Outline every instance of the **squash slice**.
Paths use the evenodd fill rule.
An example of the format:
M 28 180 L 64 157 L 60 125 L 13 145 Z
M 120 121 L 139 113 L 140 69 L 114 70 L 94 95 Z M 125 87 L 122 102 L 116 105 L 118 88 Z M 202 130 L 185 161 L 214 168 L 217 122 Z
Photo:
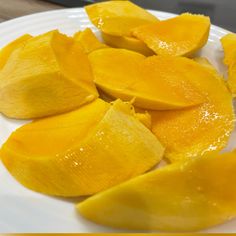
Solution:
M 227 80 L 230 89 L 234 97 L 236 97 L 236 34 L 234 34 L 230 33 L 222 38 L 221 41 L 224 51 L 224 62 L 228 67 L 228 82 Z
M 103 32 L 111 35 L 122 36 L 131 36 L 131 29 L 143 25 L 159 21 L 156 17 L 151 14 L 144 9 L 143 9 L 129 1 L 108 1 L 100 3 L 92 4 L 85 7 L 85 9 L 92 23 L 99 29 Z
M 191 74 L 191 80 L 197 88 L 205 94 L 206 103 L 187 109 L 173 111 L 151 112 L 152 119 L 153 131 L 166 148 L 165 156 L 172 162 L 179 161 L 183 159 L 195 158 L 195 157 L 200 156 L 207 152 L 211 152 L 215 150 L 220 150 L 224 148 L 234 127 L 234 114 L 232 102 L 232 97 L 226 86 L 224 81 L 212 67 L 207 66 L 203 66 L 187 58 L 173 58 L 176 67 L 183 68 L 183 62 L 188 65 L 189 71 Z
M 177 17 L 151 24 L 143 26 L 137 28 L 132 30 L 133 35 L 142 41 L 151 49 L 158 55 L 186 56 L 191 56 L 200 49 L 207 43 L 209 35 L 210 25 L 210 18 L 200 15 L 193 15 L 186 13 Z
M 164 149 L 155 136 L 142 124 L 134 116 L 130 106 L 125 104 L 119 100 L 112 105 L 101 100 L 97 100 L 72 112 L 35 121 L 20 128 L 14 132 L 0 150 L 0 156 L 4 164 L 9 171 L 20 183 L 29 188 L 36 191 L 47 194 L 61 196 L 77 196 L 93 194 L 106 189 L 145 172 L 158 163 L 161 159 L 163 155 Z
M 82 47 L 87 54 L 91 53 L 93 51 L 103 48 L 107 48 L 107 46 L 99 41 L 95 35 L 90 28 L 86 28 L 84 31 L 75 33 L 75 35 L 73 36 L 75 40 L 79 42 Z
M 82 50 L 78 43 L 71 38 L 59 33 L 58 31 L 52 31 L 45 34 L 29 39 L 23 47 L 18 48 L 12 52 L 4 67 L 0 72 L 0 111 L 7 116 L 12 118 L 25 119 L 37 118 L 66 112 L 75 109 L 80 106 L 97 98 L 98 94 L 94 84 L 90 65 L 87 56 Z
M 148 173 L 133 179 L 127 182 L 91 197 L 79 204 L 77 208 L 81 215 L 96 223 L 117 228 L 133 230 L 143 230 L 148 231 L 159 230 L 176 232 L 195 231 L 207 228 L 227 221 L 236 215 L 236 188 L 235 184 L 236 180 L 236 152 L 219 155 L 217 153 L 210 155 L 187 162 L 177 163 Z
M 179 68 L 172 64 L 172 58 L 154 56 L 146 59 L 143 55 L 123 49 L 101 49 L 90 54 L 89 59 L 91 63 L 94 75 L 96 85 L 110 95 L 128 101 L 135 98 L 134 103 L 136 106 L 147 109 L 159 110 L 176 109 L 187 107 L 202 103 L 206 100 L 201 94 L 201 92 L 192 85 L 190 77 L 192 76 L 187 67 L 182 62 L 182 68 Z
M 140 40 L 136 38 L 128 36 L 116 36 L 103 33 L 102 32 L 102 36 L 105 43 L 110 46 L 116 48 L 121 48 L 126 49 L 140 53 L 146 56 L 150 56 L 155 54 L 154 52 L 147 47 L 145 43 L 144 43 Z

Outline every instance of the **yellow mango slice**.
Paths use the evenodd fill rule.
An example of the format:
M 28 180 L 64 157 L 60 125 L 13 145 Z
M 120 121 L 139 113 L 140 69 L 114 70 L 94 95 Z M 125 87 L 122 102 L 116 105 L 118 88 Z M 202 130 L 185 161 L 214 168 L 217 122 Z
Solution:
M 230 33 L 221 38 L 221 42 L 223 47 L 225 56 L 224 59 L 224 63 L 229 66 L 233 63 L 232 62 L 236 60 L 236 34 Z
M 227 153 L 222 155 L 216 154 L 186 162 L 177 163 L 148 173 L 133 179 L 127 182 L 91 197 L 81 203 L 77 207 L 78 211 L 86 218 L 96 223 L 117 228 L 148 231 L 157 230 L 180 232 L 201 230 L 224 222 L 236 216 L 236 189 L 235 185 L 236 179 L 236 153 Z
M 3 48 L 1 49 L 0 54 L 0 69 L 2 69 L 6 63 L 13 51 L 18 48 L 24 45 L 32 36 L 28 34 L 25 34 L 10 43 Z
M 95 99 L 98 95 L 97 91 L 95 87 L 89 62 L 87 56 L 82 50 L 78 43 L 71 38 L 59 33 L 58 31 L 52 31 L 45 34 L 29 39 L 24 46 L 13 51 L 6 64 L 0 73 L 0 111 L 7 116 L 12 118 L 27 119 L 42 117 L 69 111 L 75 109 L 80 106 Z
M 3 163 L 12 175 L 23 185 L 33 190 L 47 194 L 61 196 L 77 196 L 94 194 L 145 172 L 159 162 L 163 155 L 164 149 L 155 136 L 141 123 L 134 116 L 129 106 L 119 100 L 115 102 L 112 106 L 98 98 L 97 100 L 72 112 L 35 121 L 20 128 L 14 132 L 0 150 L 0 156 Z
M 131 29 L 138 26 L 148 24 L 159 20 L 154 16 L 145 10 L 136 5 L 129 1 L 107 1 L 100 3 L 92 4 L 85 7 L 85 9 L 92 23 L 99 29 L 103 32 L 111 35 L 124 36 L 131 36 Z
M 230 89 L 234 97 L 236 97 L 236 34 L 230 33 L 222 38 L 221 41 L 224 51 L 224 62 L 228 67 L 228 82 L 227 80 Z
M 133 35 L 142 41 L 151 49 L 157 54 L 160 55 L 185 56 L 190 56 L 203 47 L 207 43 L 209 35 L 210 27 L 210 18 L 200 15 L 193 15 L 186 13 L 176 17 L 155 23 L 143 26 L 138 27 L 132 30 Z
M 82 47 L 87 54 L 91 53 L 91 52 L 102 48 L 106 48 L 107 46 L 99 41 L 95 35 L 90 28 L 86 28 L 85 30 L 81 32 L 77 32 L 74 36 L 74 39 L 79 42 Z
M 220 150 L 224 148 L 227 143 L 234 126 L 234 115 L 232 103 L 232 97 L 226 86 L 224 81 L 215 70 L 206 66 L 203 66 L 187 58 L 182 58 L 172 57 L 172 67 L 176 67 L 183 71 L 183 65 L 185 65 L 188 69 L 191 80 L 194 85 L 205 94 L 206 103 L 187 109 L 171 111 L 159 111 L 151 112 L 152 119 L 153 131 L 166 148 L 165 156 L 172 162 L 179 161 L 183 159 L 193 158 L 215 150 Z
M 136 38 L 128 36 L 116 36 L 103 33 L 102 32 L 102 36 L 105 43 L 110 46 L 116 48 L 121 48 L 131 50 L 142 54 L 146 56 L 150 56 L 155 54 L 154 52 L 147 47 L 145 43 L 144 43 L 140 40 Z
M 135 97 L 134 105 L 147 109 L 159 110 L 174 109 L 191 106 L 202 103 L 205 99 L 199 90 L 195 89 L 191 82 L 191 75 L 189 76 L 188 68 L 183 63 L 182 68 L 174 67 L 169 59 L 162 57 L 154 56 L 146 59 L 143 55 L 124 49 L 101 49 L 90 54 L 89 59 L 91 63 L 94 75 L 95 82 L 97 86 L 111 96 L 128 101 Z

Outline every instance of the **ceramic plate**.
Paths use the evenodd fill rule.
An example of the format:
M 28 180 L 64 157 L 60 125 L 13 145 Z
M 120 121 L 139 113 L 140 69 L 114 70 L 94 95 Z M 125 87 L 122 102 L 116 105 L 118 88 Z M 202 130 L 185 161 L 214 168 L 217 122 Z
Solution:
M 0 163 L 0 233 L 48 233 L 53 232 L 58 233 L 69 232 L 67 233 L 111 232 L 122 232 L 116 230 L 96 225 L 85 220 L 76 213 L 74 204 L 81 199 L 63 199 L 50 197 L 33 192 L 23 187 L 17 183 Z M 62 32 L 71 35 L 77 31 L 90 27 L 98 34 L 97 30 L 92 26 L 84 10 L 80 8 L 59 10 L 41 13 L 22 17 L 0 24 L 0 48 L 19 36 L 26 33 L 37 35 L 54 29 L 58 29 Z M 209 41 L 206 47 L 199 53 L 208 58 L 219 70 L 223 75 L 226 71 L 222 63 L 223 52 L 219 40 L 227 31 L 212 25 Z M 8 119 L 0 115 L 0 146 L 8 137 L 12 131 L 26 122 Z M 227 233 L 232 232 L 236 232 L 236 219 L 223 225 L 209 229 L 203 232 Z M 174 15 L 169 13 L 154 11 L 150 11 L 160 19 L 172 18 Z M 230 142 L 228 148 L 233 149 L 233 142 Z M 236 141 L 236 131 L 233 135 Z

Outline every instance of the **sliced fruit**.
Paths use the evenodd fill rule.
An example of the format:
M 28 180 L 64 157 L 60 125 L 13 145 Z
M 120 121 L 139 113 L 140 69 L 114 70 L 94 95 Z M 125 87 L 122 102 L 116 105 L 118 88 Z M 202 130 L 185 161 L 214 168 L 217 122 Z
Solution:
M 62 34 L 57 31 L 52 31 L 28 40 L 24 46 L 13 51 L 9 59 L 4 67 L 0 72 L 0 111 L 7 116 L 14 118 L 25 119 L 35 118 L 47 116 L 69 111 L 75 109 L 80 106 L 95 99 L 98 95 L 97 91 L 95 87 L 89 62 L 87 56 L 73 39 Z
M 91 52 L 102 48 L 106 48 L 107 46 L 99 41 L 95 35 L 90 28 L 86 28 L 85 30 L 81 32 L 77 32 L 74 36 L 74 39 L 79 42 L 82 47 L 87 54 L 91 53 Z
M 221 38 L 221 42 L 223 47 L 225 56 L 224 59 L 224 63 L 229 66 L 231 65 L 233 61 L 236 61 L 236 34 L 230 33 Z
M 236 34 L 232 34 L 232 33 L 225 36 L 221 39 L 221 41 L 224 51 L 224 62 L 228 67 L 228 84 L 231 91 L 234 97 L 236 97 Z
M 103 33 L 102 32 L 102 36 L 105 43 L 110 46 L 116 48 L 121 48 L 131 50 L 142 54 L 146 56 L 150 56 L 155 54 L 154 52 L 147 47 L 145 43 L 144 43 L 140 40 L 136 38 L 128 36 L 116 36 Z
M 166 148 L 165 156 L 172 162 L 179 161 L 183 159 L 195 158 L 196 156 L 200 156 L 207 152 L 211 152 L 215 150 L 222 150 L 226 145 L 234 126 L 234 115 L 232 103 L 232 97 L 226 86 L 224 81 L 216 71 L 204 65 L 203 66 L 187 58 L 179 58 L 173 57 L 172 67 L 180 68 L 180 71 L 184 69 L 183 64 L 186 66 L 191 74 L 190 78 L 192 82 L 205 96 L 206 102 L 198 106 L 187 109 L 171 111 L 159 111 L 151 112 L 152 119 L 153 131 Z
M 0 54 L 0 69 L 2 69 L 8 60 L 13 51 L 22 46 L 31 38 L 32 38 L 32 36 L 28 34 L 25 34 L 10 43 L 1 49 Z
M 186 66 L 182 62 L 182 68 L 179 68 L 174 65 L 171 57 L 164 57 L 154 56 L 146 59 L 143 55 L 124 49 L 101 49 L 90 54 L 89 59 L 91 63 L 94 75 L 96 85 L 110 95 L 128 101 L 135 98 L 134 105 L 147 109 L 159 110 L 174 109 L 192 106 L 204 102 L 205 100 L 200 91 L 193 86 L 191 82 L 191 72 L 188 67 L 188 62 Z
M 142 124 L 135 118 L 132 111 L 129 106 L 119 100 L 115 102 L 112 106 L 102 100 L 98 99 L 92 103 L 88 104 L 75 111 L 61 115 L 47 118 L 33 122 L 20 128 L 14 132 L 0 150 L 0 156 L 4 164 L 11 174 L 23 185 L 33 190 L 47 194 L 61 196 L 77 196 L 93 194 L 106 189 L 145 172 L 159 162 L 163 155 L 164 149 L 155 136 Z
M 183 163 L 177 163 L 135 178 L 127 182 L 91 197 L 81 203 L 77 207 L 78 211 L 86 218 L 96 223 L 117 228 L 148 231 L 157 230 L 180 232 L 187 231 L 194 231 L 210 227 L 224 222 L 236 216 L 236 189 L 235 185 L 236 177 L 236 153 L 228 153 L 220 155 L 215 153 L 215 154 Z
M 177 17 L 151 24 L 143 26 L 137 28 L 132 30 L 133 35 L 142 41 L 151 49 L 157 54 L 160 55 L 185 56 L 189 56 L 193 54 L 200 49 L 207 43 L 209 35 L 210 25 L 210 18 L 200 15 L 194 15 L 186 13 Z
M 147 24 L 158 21 L 158 19 L 154 16 L 145 10 L 136 5 L 129 1 L 105 1 L 107 2 L 98 3 L 86 6 L 85 9 L 92 23 L 99 29 L 103 32 L 111 35 L 124 36 L 131 36 L 131 29 L 135 27 Z

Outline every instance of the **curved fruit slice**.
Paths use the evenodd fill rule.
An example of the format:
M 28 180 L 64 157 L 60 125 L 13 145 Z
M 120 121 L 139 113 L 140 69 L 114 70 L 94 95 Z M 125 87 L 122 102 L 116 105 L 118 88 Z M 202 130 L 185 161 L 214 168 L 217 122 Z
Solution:
M 97 223 L 118 228 L 149 231 L 154 230 L 159 230 L 180 232 L 187 231 L 195 231 L 216 225 L 224 222 L 236 216 L 236 189 L 235 185 L 236 177 L 236 153 L 227 153 L 222 155 L 216 154 L 202 158 L 198 158 L 192 161 L 174 164 L 138 177 L 111 189 L 91 197 L 78 205 L 77 207 L 80 213 L 85 217 Z
M 182 160 L 183 158 L 188 159 L 203 155 L 204 153 L 223 149 L 226 145 L 234 126 L 234 115 L 232 103 L 232 97 L 225 85 L 224 80 L 211 68 L 199 65 L 198 63 L 186 58 L 178 58 L 172 57 L 176 68 L 183 68 L 183 64 L 188 67 L 191 72 L 191 81 L 204 95 L 205 93 L 206 102 L 198 106 L 183 110 L 173 111 L 151 112 L 152 119 L 153 131 L 166 148 L 165 156 L 172 162 Z
M 75 40 L 79 42 L 82 47 L 87 54 L 91 53 L 93 51 L 103 48 L 107 48 L 107 46 L 99 41 L 95 35 L 90 28 L 86 28 L 84 31 L 80 32 L 78 32 L 73 36 Z
M 224 59 L 224 63 L 228 66 L 229 69 L 228 74 L 228 84 L 231 91 L 234 97 L 236 97 L 236 34 L 232 34 L 232 33 L 225 36 L 221 39 L 221 41 L 224 51 L 225 55 Z
M 106 2 L 98 3 L 86 6 L 85 9 L 92 23 L 99 29 L 103 32 L 108 34 L 120 36 L 131 36 L 131 29 L 138 26 L 147 24 L 159 21 L 157 18 L 145 10 L 136 5 L 131 2 L 127 1 L 108 1 Z
M 128 36 L 116 36 L 103 33 L 102 32 L 102 36 L 105 43 L 110 46 L 116 48 L 121 48 L 131 50 L 142 54 L 146 56 L 150 56 L 155 54 L 154 52 L 147 47 L 145 43 L 144 43 L 140 40 L 136 38 Z
M 22 46 L 31 38 L 32 38 L 32 36 L 28 34 L 25 34 L 10 43 L 3 48 L 1 49 L 0 54 L 0 69 L 2 69 L 8 60 L 13 51 Z
M 210 27 L 210 18 L 200 15 L 193 15 L 186 13 L 176 17 L 163 21 L 143 26 L 133 29 L 133 35 L 142 41 L 151 49 L 157 54 L 160 55 L 185 56 L 189 56 L 193 54 L 201 48 L 206 44 L 208 39 Z
M 143 55 L 124 49 L 101 49 L 90 54 L 89 59 L 91 63 L 94 75 L 95 82 L 100 89 L 113 96 L 128 101 L 135 98 L 134 105 L 147 109 L 160 110 L 173 109 L 191 106 L 204 102 L 205 100 L 201 94 L 191 83 L 191 71 L 182 63 L 182 69 L 174 66 L 171 58 L 155 56 L 146 59 Z
M 87 56 L 82 50 L 78 43 L 71 38 L 59 33 L 58 31 L 52 31 L 28 40 L 24 46 L 14 50 L 6 64 L 0 73 L 0 111 L 7 116 L 14 118 L 25 119 L 43 117 L 69 111 L 95 99 L 98 95 L 95 87 L 89 62 Z
M 231 66 L 232 62 L 236 60 L 236 34 L 230 33 L 221 38 L 221 42 L 224 50 L 225 55 L 224 59 L 224 63 L 229 66 L 230 64 Z
M 39 120 L 24 126 L 14 132 L 0 150 L 0 155 L 4 164 L 9 171 L 21 184 L 33 190 L 47 194 L 62 196 L 73 196 L 90 195 L 113 186 L 147 171 L 161 160 L 164 150 L 162 146 L 151 132 L 134 117 L 129 105 L 125 104 L 119 100 L 115 102 L 112 106 L 102 100 L 98 99 L 92 103 L 86 105 L 75 111 L 61 115 Z

